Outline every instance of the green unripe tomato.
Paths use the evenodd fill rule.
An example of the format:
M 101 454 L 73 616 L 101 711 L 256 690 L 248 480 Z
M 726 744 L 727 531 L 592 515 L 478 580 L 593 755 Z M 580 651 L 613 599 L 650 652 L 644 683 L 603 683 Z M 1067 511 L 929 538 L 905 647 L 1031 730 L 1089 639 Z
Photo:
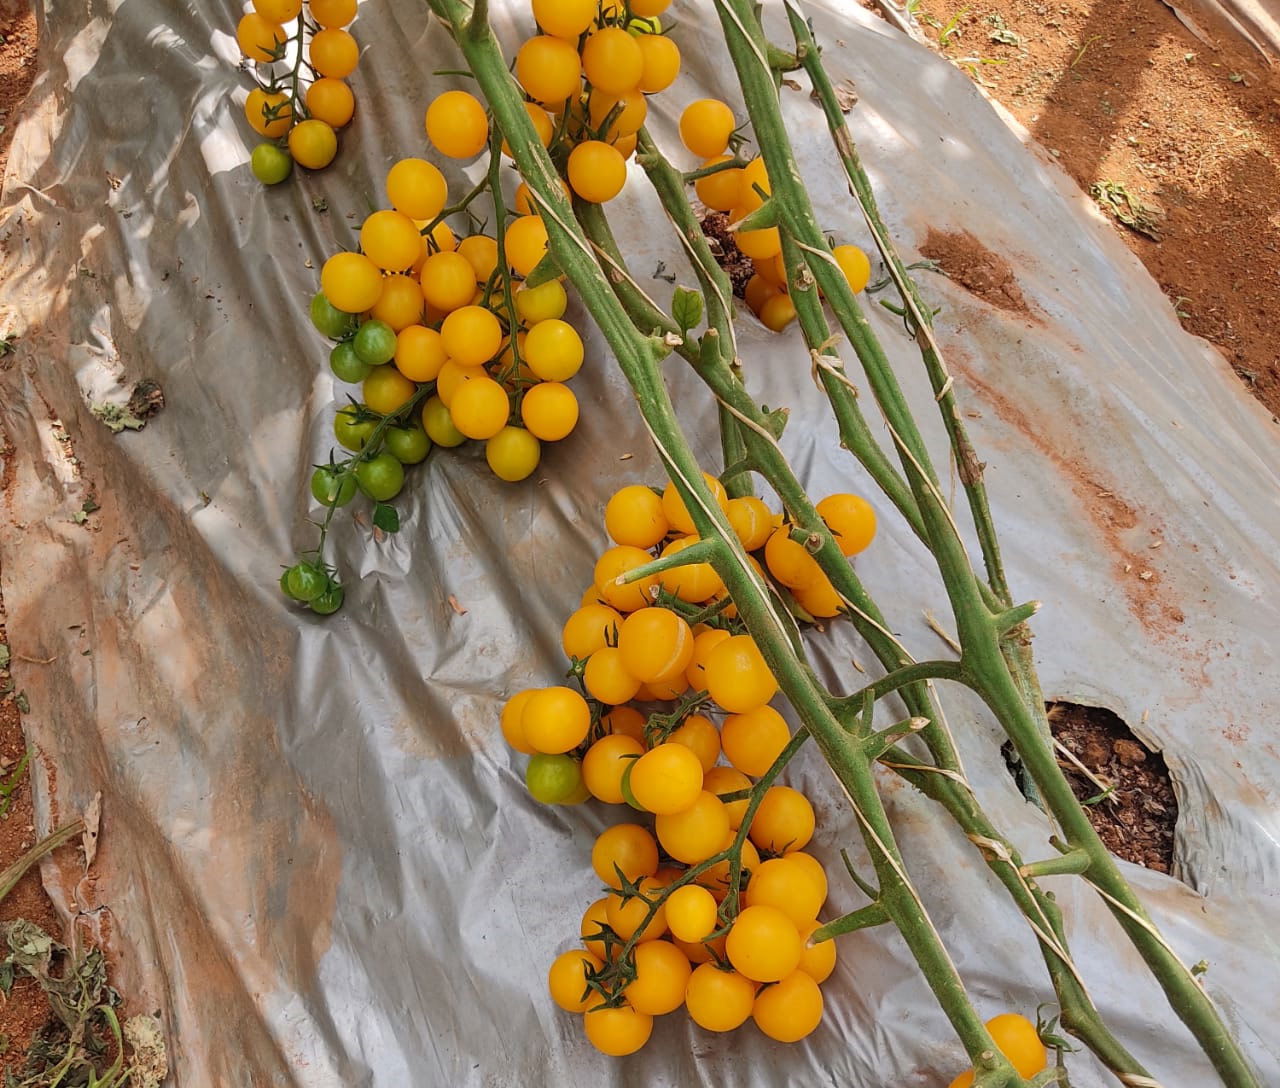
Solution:
M 431 441 L 422 428 L 391 426 L 384 433 L 385 448 L 402 464 L 417 464 L 425 459 L 431 448 Z
M 315 500 L 325 506 L 345 507 L 354 497 L 357 485 L 354 477 L 349 475 L 343 478 L 342 470 L 329 466 L 322 466 L 315 469 L 310 482 L 311 491 Z
M 391 326 L 381 320 L 373 319 L 364 322 L 359 328 L 353 341 L 354 351 L 361 361 L 371 366 L 378 366 L 388 363 L 394 356 L 397 345 L 397 336 Z
M 373 368 L 359 358 L 352 341 L 342 341 L 331 350 L 329 358 L 331 370 L 339 380 L 353 384 L 358 384 L 364 381 Z
M 424 430 L 433 443 L 446 448 L 455 447 L 466 441 L 466 436 L 459 431 L 453 422 L 449 410 L 436 395 L 427 400 L 423 407 L 422 418 Z
M 560 804 L 581 803 L 585 790 L 579 761 L 566 754 L 535 754 L 531 758 L 526 771 L 526 784 L 531 796 L 543 804 Z
M 355 328 L 356 318 L 352 315 L 339 310 L 333 306 L 322 292 L 317 292 L 313 297 L 310 304 L 310 317 L 314 327 L 326 337 L 337 340 L 345 336 Z
M 280 588 L 284 596 L 291 600 L 298 600 L 294 596 L 290 588 L 288 576 L 289 574 L 289 568 L 282 572 L 279 582 Z
M 380 502 L 387 501 L 395 497 L 403 487 L 405 476 L 403 465 L 391 453 L 383 452 L 357 465 L 354 471 L 361 490 L 372 499 Z
M 329 578 L 324 571 L 308 563 L 298 563 L 286 571 L 284 584 L 286 588 L 286 592 L 296 600 L 308 602 L 313 601 L 329 588 Z
M 265 185 L 274 185 L 284 181 L 290 176 L 293 166 L 293 159 L 289 153 L 274 143 L 264 142 L 257 145 L 251 154 L 251 169 L 256 178 Z
M 309 602 L 309 606 L 313 612 L 322 615 L 328 615 L 334 613 L 342 606 L 344 599 L 344 589 L 335 583 L 331 583 L 328 589 L 322 594 Z
M 358 421 L 355 417 L 355 408 L 348 406 L 338 410 L 334 423 L 334 432 L 336 440 L 347 450 L 360 451 L 378 425 L 374 420 Z

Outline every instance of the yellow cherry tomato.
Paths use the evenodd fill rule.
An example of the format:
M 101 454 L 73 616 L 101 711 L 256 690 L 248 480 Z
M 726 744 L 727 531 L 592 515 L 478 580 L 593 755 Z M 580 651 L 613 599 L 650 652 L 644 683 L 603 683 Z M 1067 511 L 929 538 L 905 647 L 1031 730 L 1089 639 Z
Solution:
M 796 319 L 796 310 L 792 299 L 788 294 L 780 293 L 772 296 L 765 301 L 760 310 L 759 318 L 762 324 L 773 332 L 782 332 L 790 323 Z
M 308 119 L 297 124 L 288 133 L 288 147 L 291 155 L 298 164 L 308 169 L 317 170 L 322 169 L 330 164 L 336 156 L 338 146 L 336 133 L 330 125 L 319 119 Z
M 717 904 L 709 890 L 696 884 L 686 884 L 672 891 L 666 900 L 665 907 L 667 924 L 673 936 L 689 943 L 701 941 L 718 928 Z
M 698 758 L 703 768 L 704 775 L 714 767 L 721 753 L 721 744 L 720 733 L 710 719 L 700 714 L 692 714 L 676 729 L 671 732 L 668 737 L 669 742 L 683 745 L 691 750 Z
M 583 683 L 588 693 L 599 702 L 612 706 L 628 702 L 635 697 L 641 682 L 628 672 L 620 652 L 614 647 L 607 646 L 594 652 L 587 661 L 583 676 Z
M 610 607 L 600 604 L 587 604 L 571 614 L 563 626 L 561 642 L 566 655 L 572 659 L 584 659 L 604 647 L 616 642 L 617 633 L 623 621 L 621 615 Z
M 594 996 L 587 983 L 588 973 L 601 971 L 605 965 L 603 959 L 589 951 L 581 950 L 571 950 L 558 956 L 553 962 L 548 972 L 548 988 L 553 1001 L 561 1008 L 569 1012 L 585 1012 L 589 997 Z
M 579 405 L 576 397 L 568 387 L 558 382 L 543 382 L 528 390 L 521 403 L 521 417 L 527 429 L 537 438 L 544 441 L 558 441 L 568 436 L 577 424 L 579 416 Z
M 357 9 L 357 0 L 310 0 L 308 7 L 311 18 L 319 25 L 326 28 L 343 27 L 349 24 L 355 17 Z
M 592 848 L 591 861 L 594 872 L 610 889 L 620 890 L 622 884 L 618 871 L 631 883 L 645 876 L 653 876 L 657 871 L 659 858 L 656 840 L 643 826 L 627 823 L 610 826 L 598 836 Z
M 482 374 L 472 379 L 464 382 L 454 393 L 449 405 L 451 418 L 460 432 L 469 438 L 483 440 L 491 438 L 505 427 L 510 413 L 510 405 L 508 393 L 498 382 Z
M 633 16 L 652 18 L 665 12 L 670 5 L 671 0 L 631 0 L 630 10 Z
M 526 40 L 517 51 L 515 63 L 515 74 L 518 81 L 531 98 L 543 103 L 558 104 L 577 94 L 580 87 L 582 68 L 578 52 L 574 45 L 560 38 L 549 35 L 539 35 Z
M 591 1044 L 606 1055 L 620 1057 L 634 1053 L 643 1047 L 651 1035 L 653 1022 L 652 1017 L 627 1006 L 621 1006 L 616 1008 L 592 1007 L 584 1015 L 584 1031 Z
M 561 318 L 567 309 L 567 296 L 564 286 L 557 280 L 552 280 L 533 288 L 523 287 L 515 292 L 514 298 L 517 314 L 526 325 L 533 325 L 543 321 Z
M 646 717 L 633 707 L 627 706 L 620 706 L 612 709 L 603 716 L 602 721 L 609 734 L 625 735 L 637 740 L 647 748 L 645 733 Z
M 258 134 L 271 139 L 278 139 L 288 131 L 292 121 L 292 109 L 288 95 L 282 92 L 269 94 L 260 88 L 255 88 L 250 91 L 245 103 L 245 116 L 249 124 Z
M 622 612 L 630 612 L 652 603 L 653 590 L 657 580 L 652 576 L 644 577 L 632 582 L 619 584 L 616 579 L 627 573 L 650 562 L 652 557 L 642 549 L 621 545 L 605 551 L 597 561 L 594 570 L 594 584 L 602 599 L 611 606 Z
M 674 40 L 662 34 L 641 34 L 634 39 L 641 51 L 642 67 L 638 89 L 645 94 L 657 93 L 669 87 L 678 76 L 681 66 L 681 53 Z
M 270 22 L 277 24 L 283 24 L 291 22 L 300 14 L 302 5 L 301 0 L 253 0 L 253 8 L 261 16 Z
M 584 913 L 580 926 L 580 934 L 584 948 L 602 960 L 616 958 L 616 948 L 609 948 L 603 934 L 607 931 L 611 933 L 607 920 L 607 897 L 603 897 L 593 902 Z
M 487 144 L 489 131 L 488 120 L 483 106 L 477 98 L 465 91 L 451 90 L 438 95 L 428 106 L 425 119 L 426 132 L 430 141 L 443 154 L 454 159 L 466 159 L 477 155 Z
M 804 546 L 790 537 L 791 525 L 785 524 L 772 532 L 765 546 L 765 562 L 774 578 L 790 588 L 801 588 L 816 581 L 822 572 L 816 560 Z
M 418 326 L 423 316 L 424 302 L 419 282 L 408 275 L 399 275 L 384 276 L 382 290 L 377 303 L 370 310 L 371 317 L 383 321 L 398 333 L 412 326 Z
M 449 313 L 470 303 L 475 291 L 476 281 L 474 269 L 464 256 L 455 252 L 437 252 L 428 257 L 424 263 L 420 275 L 423 294 L 428 303 L 444 313 Z
M 809 1035 L 819 1024 L 823 1011 L 823 998 L 817 982 L 803 971 L 797 970 L 772 986 L 765 988 L 757 995 L 752 1013 L 753 1020 L 764 1034 L 780 1042 L 793 1043 Z
M 578 196 L 591 203 L 604 203 L 616 197 L 626 182 L 626 165 L 623 156 L 615 147 L 601 141 L 589 140 L 578 144 L 570 153 L 567 166 L 570 185 Z
M 359 57 L 359 48 L 353 36 L 345 30 L 334 28 L 326 28 L 319 31 L 312 37 L 309 47 L 309 58 L 313 67 L 324 77 L 341 79 L 351 74 L 357 66 Z
M 327 123 L 335 129 L 341 128 L 350 122 L 354 114 L 355 98 L 349 86 L 340 79 L 323 77 L 314 81 L 305 94 L 305 104 L 310 115 Z
M 452 421 L 448 407 L 438 396 L 432 396 L 424 404 L 422 414 L 423 429 L 434 444 L 446 448 L 456 447 L 466 441 L 466 436 L 457 430 Z
M 288 34 L 281 25 L 265 18 L 255 11 L 245 14 L 237 24 L 236 39 L 242 53 L 251 60 L 258 63 L 270 63 L 282 55 L 282 49 L 288 38 Z
M 595 133 L 597 138 L 611 144 L 622 138 L 636 134 L 643 126 L 647 118 L 647 102 L 640 90 L 634 90 L 620 96 L 606 94 L 597 90 L 592 92 L 587 110 L 587 116 L 591 130 Z
M 548 242 L 545 225 L 539 215 L 526 215 L 515 219 L 508 225 L 504 240 L 506 255 L 511 266 L 521 277 L 527 277 L 546 254 Z
M 726 944 L 728 957 L 734 968 L 746 977 L 758 982 L 775 982 L 788 976 L 798 969 L 802 950 L 801 938 L 795 925 L 784 913 L 772 906 L 748 906 L 740 912 L 728 934 Z
M 799 930 L 803 930 L 815 919 L 825 900 L 822 890 L 814 881 L 804 865 L 784 857 L 765 860 L 751 877 L 746 890 L 744 901 L 747 905 L 764 905 L 776 907 L 789 917 Z
M 653 1016 L 671 1012 L 683 1005 L 691 970 L 689 960 L 675 945 L 667 941 L 649 939 L 637 944 L 633 951 L 636 976 L 626 987 L 624 992 L 628 1002 L 637 1012 Z
M 871 543 L 876 531 L 876 518 L 874 510 L 866 500 L 857 495 L 841 493 L 826 497 L 817 504 L 817 511 L 833 534 L 843 554 L 849 556 L 859 553 Z
M 728 630 L 711 628 L 697 633 L 694 637 L 694 649 L 686 674 L 690 687 L 696 690 L 706 690 L 705 670 L 706 662 L 712 650 L 723 641 L 732 636 Z
M 383 286 L 383 279 L 376 265 L 363 254 L 345 252 L 334 255 L 327 260 L 321 270 L 321 290 L 330 303 L 338 309 L 350 313 L 361 313 L 372 308 L 378 302 Z
M 650 488 L 643 485 L 628 485 L 615 493 L 606 504 L 604 518 L 606 531 L 616 543 L 646 549 L 657 545 L 670 531 L 663 509 L 661 497 Z
M 673 482 L 669 481 L 662 495 L 662 506 L 672 531 L 683 533 L 695 533 L 696 528 L 683 499 Z M 702 477 L 722 511 L 727 508 L 728 498 L 723 486 L 717 478 L 704 472 Z
M 436 379 L 447 358 L 439 332 L 419 324 L 410 324 L 398 333 L 394 365 L 407 378 L 416 382 L 432 381 Z M 421 298 L 420 288 L 415 284 L 415 289 Z
M 815 920 L 802 927 L 801 936 L 804 943 L 799 969 L 819 983 L 824 982 L 834 971 L 837 961 L 836 943 L 833 939 L 810 945 L 809 941 L 814 932 L 822 924 Z
M 645 876 L 638 883 L 639 896 L 629 896 L 624 900 L 619 890 L 614 892 L 606 898 L 606 917 L 609 925 L 623 941 L 629 940 L 638 933 L 641 941 L 656 940 L 666 932 L 665 905 L 658 906 L 650 918 L 650 911 L 665 886 L 656 876 Z
M 503 708 L 500 718 L 500 727 L 504 738 L 511 747 L 522 754 L 532 755 L 537 751 L 529 745 L 525 737 L 522 720 L 524 708 L 534 693 L 534 689 L 524 689 L 509 698 Z
M 777 682 L 755 643 L 747 634 L 726 639 L 713 649 L 707 660 L 706 669 L 707 691 L 722 708 L 731 713 L 743 714 L 765 705 L 777 691 Z
M 746 551 L 755 551 L 764 546 L 773 532 L 772 514 L 762 500 L 753 496 L 728 499 L 725 512 L 736 535 Z
M 803 868 L 810 878 L 819 889 L 824 903 L 828 893 L 828 882 L 825 870 L 820 862 L 813 855 L 797 849 L 788 851 L 783 856 Z
M 452 311 L 443 321 L 440 331 L 445 352 L 463 366 L 478 366 L 491 360 L 498 352 L 502 344 L 503 330 L 498 318 L 490 311 L 480 306 L 468 305 Z
M 532 371 L 542 380 L 563 382 L 574 376 L 581 367 L 584 356 L 584 348 L 581 338 L 573 326 L 559 318 L 540 322 L 529 329 L 524 350 L 525 360 Z
M 692 103 L 683 111 L 679 123 L 680 139 L 690 151 L 704 159 L 710 159 L 723 154 L 736 127 L 733 112 L 727 104 L 717 99 L 701 99 Z
M 478 285 L 487 282 L 497 266 L 498 252 L 496 240 L 481 234 L 474 234 L 466 237 L 457 244 L 456 252 L 463 257 L 472 265 Z
M 591 714 L 589 706 L 579 693 L 563 685 L 536 690 L 525 704 L 522 721 L 527 743 L 537 751 L 548 754 L 557 754 L 569 751 L 581 744 L 586 737 L 590 727 Z
M 375 212 L 366 218 L 360 232 L 361 248 L 378 267 L 391 272 L 410 268 L 419 254 L 421 246 L 421 236 L 410 218 L 392 209 Z
M 619 27 L 605 27 L 590 35 L 582 49 L 582 70 L 592 87 L 613 95 L 622 95 L 637 88 L 643 75 L 644 62 L 642 50 L 634 38 L 625 30 Z
M 811 804 L 803 794 L 789 787 L 774 786 L 767 790 L 755 814 L 749 833 L 751 840 L 760 848 L 777 853 L 801 849 L 811 840 L 815 827 L 815 815 Z
M 582 775 L 591 795 L 608 804 L 622 804 L 625 800 L 622 790 L 622 776 L 633 761 L 644 753 L 643 744 L 633 737 L 621 734 L 613 734 L 602 737 L 589 748 L 582 761 Z
M 532 11 L 537 24 L 548 34 L 575 40 L 594 23 L 598 8 L 597 0 L 532 0 Z
M 395 209 L 415 221 L 429 221 L 435 218 L 443 209 L 447 200 L 447 184 L 442 173 L 435 165 L 421 158 L 405 158 L 394 164 L 388 172 L 386 179 L 386 188 L 389 200 Z
M 523 428 L 508 425 L 486 442 L 486 462 L 497 477 L 508 482 L 517 482 L 527 478 L 537 467 L 540 460 L 541 447 L 538 439 Z
M 632 768 L 629 778 L 630 789 L 637 803 L 645 810 L 661 815 L 680 813 L 692 807 L 702 793 L 703 772 L 700 761 L 690 749 L 682 745 L 667 742 L 660 744 L 642 756 Z
M 373 369 L 365 379 L 362 386 L 363 399 L 371 410 L 385 415 L 393 413 L 410 400 L 416 389 L 415 384 L 406 378 L 395 368 L 386 366 L 378 366 Z
M 782 247 L 780 234 L 777 226 L 753 230 L 739 230 L 734 233 L 735 242 L 742 253 L 754 259 L 769 259 L 781 252 Z M 747 212 L 743 209 L 738 207 L 729 213 L 732 220 L 736 222 L 743 218 Z
M 749 789 L 752 783 L 747 776 L 732 768 L 720 766 L 715 766 L 704 775 L 704 788 L 719 797 Z M 749 802 L 745 797 L 739 800 L 724 803 L 731 829 L 737 831 L 745 815 Z
M 1038 1036 L 1035 1024 L 1020 1014 L 1005 1013 L 997 1016 L 986 1022 L 986 1026 L 994 1041 L 1022 1077 L 1030 1078 L 1043 1071 L 1048 1065 L 1048 1052 Z
M 766 773 L 791 739 L 790 729 L 780 714 L 770 706 L 764 705 L 746 713 L 729 715 L 722 724 L 721 741 L 725 755 L 733 767 L 749 776 L 758 777 Z
M 691 1019 L 703 1029 L 719 1032 L 731 1031 L 742 1025 L 751 1014 L 757 988 L 755 983 L 735 971 L 724 971 L 712 963 L 703 963 L 692 972 L 686 988 L 685 1004 Z
M 732 167 L 719 170 L 698 179 L 694 182 L 697 198 L 710 209 L 729 213 L 737 204 L 740 196 L 742 168 Z M 701 170 L 732 161 L 733 156 L 726 154 L 719 154 L 707 159 L 702 165 Z
M 659 814 L 655 821 L 655 829 L 659 841 L 670 856 L 688 865 L 695 865 L 706 860 L 724 848 L 726 836 L 730 835 L 728 814 L 723 803 L 713 794 L 702 789 L 690 806 L 681 811 Z M 696 759 L 689 753 L 697 770 L 701 782 L 701 768 Z
M 549 146 L 554 136 L 554 123 L 548 111 L 536 103 L 526 101 L 523 105 L 534 127 L 539 141 L 544 148 Z M 502 153 L 510 158 L 514 156 L 509 144 L 504 137 L 501 147 Z
M 685 670 L 691 660 L 693 651 L 693 634 L 683 618 L 666 608 L 648 607 L 633 612 L 623 623 L 619 635 L 618 647 L 628 670 L 642 682 L 649 683 L 671 678 Z
M 657 577 L 658 583 L 670 593 L 689 603 L 703 603 L 724 589 L 724 584 L 708 562 L 698 562 L 671 568 L 660 573 Z M 665 547 L 661 553 L 663 557 L 676 554 L 698 541 L 696 535 L 675 539 Z
M 779 288 L 762 275 L 757 273 L 748 280 L 744 290 L 744 300 L 750 310 L 758 316 L 769 299 L 780 293 Z
M 825 574 L 821 574 L 815 581 L 805 586 L 793 588 L 792 593 L 800 607 L 816 618 L 829 618 L 838 615 L 844 606 L 843 599 Z
M 870 278 L 871 267 L 869 259 L 864 251 L 853 245 L 841 245 L 834 248 L 832 252 L 852 291 L 858 293 L 865 289 Z

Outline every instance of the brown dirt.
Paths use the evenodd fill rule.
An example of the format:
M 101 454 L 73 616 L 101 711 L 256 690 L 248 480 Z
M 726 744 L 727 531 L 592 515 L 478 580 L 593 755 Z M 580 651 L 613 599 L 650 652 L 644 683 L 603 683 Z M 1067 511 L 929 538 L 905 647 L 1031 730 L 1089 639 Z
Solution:
M 713 255 L 718 263 L 730 277 L 735 296 L 743 298 L 746 284 L 754 273 L 753 262 L 738 249 L 732 233 L 728 229 L 730 221 L 729 216 L 723 213 L 710 211 L 701 220 L 701 226 Z
M 1087 193 L 1094 185 L 1121 185 L 1136 208 L 1118 194 L 1107 209 L 1139 220 L 1156 238 L 1117 223 L 1117 228 L 1172 301 L 1186 329 L 1216 344 L 1254 395 L 1274 414 L 1280 414 L 1280 332 L 1273 318 L 1280 253 L 1280 66 L 1270 71 L 1260 56 L 1205 16 L 1195 15 L 1215 44 L 1207 46 L 1186 29 L 1160 0 L 1054 0 L 922 0 L 917 18 L 928 36 L 1016 117 Z M 945 45 L 938 42 L 955 17 Z
M 1005 311 L 1029 318 L 1034 316 L 1023 295 L 1011 268 L 1004 258 L 988 249 L 968 231 L 944 232 L 930 228 L 921 251 L 922 255 L 936 262 L 947 275 L 979 298 Z
M 1172 866 L 1177 804 L 1164 757 L 1144 746 L 1118 716 L 1106 709 L 1064 702 L 1047 703 L 1050 724 L 1055 737 L 1105 786 L 1115 787 L 1105 798 L 1084 808 L 1097 832 L 1113 855 L 1166 874 Z M 1058 758 L 1079 800 L 1088 801 L 1103 792 L 1066 757 Z
M 0 180 L 4 177 L 18 110 L 29 91 L 36 73 L 36 22 L 28 6 L 0 2 Z M 47 1022 L 52 1012 L 47 999 L 34 979 L 19 978 L 8 1001 L 0 1000 L 0 1034 L 8 1043 L 0 1053 L 0 1064 L 13 1064 L 22 1056 L 35 1033 Z M 62 936 L 59 920 L 41 883 L 38 867 L 29 871 L 0 905 L 0 923 L 22 918 L 37 924 L 56 937 Z M 0 869 L 11 864 L 36 842 L 29 774 L 24 776 L 14 793 L 6 817 L 0 820 Z M 7 777 L 20 761 L 26 748 L 17 700 L 8 671 L 0 671 L 0 690 L 7 690 L 0 700 L 0 777 Z M 3 624 L 4 608 L 0 598 L 0 642 L 10 646 Z M 6 466 L 11 462 L 11 448 L 0 452 Z

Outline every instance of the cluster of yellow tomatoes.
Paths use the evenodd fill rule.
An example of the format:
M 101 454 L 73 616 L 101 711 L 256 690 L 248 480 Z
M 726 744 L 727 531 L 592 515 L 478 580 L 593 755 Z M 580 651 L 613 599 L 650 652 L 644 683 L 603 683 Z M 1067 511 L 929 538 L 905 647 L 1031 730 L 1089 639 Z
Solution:
M 675 487 L 660 490 L 637 484 L 620 489 L 605 506 L 605 526 L 614 544 L 600 556 L 580 606 L 565 622 L 561 641 L 582 691 L 566 686 L 520 691 L 504 707 L 500 726 L 509 745 L 530 757 L 525 779 L 532 795 L 545 803 L 601 802 L 632 807 L 636 815 L 603 831 L 592 848 L 591 865 L 609 893 L 589 906 L 581 923 L 581 946 L 556 958 L 549 971 L 550 995 L 566 1011 L 582 1014 L 586 1037 L 604 1053 L 625 1056 L 648 1040 L 653 1018 L 684 1006 L 695 1023 L 711 1031 L 730 1031 L 750 1019 L 772 1039 L 793 1043 L 816 1029 L 824 1009 L 821 988 L 837 961 L 833 942 L 808 943 L 828 894 L 825 869 L 805 848 L 815 831 L 815 810 L 801 791 L 771 782 L 763 793 L 741 845 L 739 874 L 722 855 L 738 838 L 754 783 L 769 772 L 792 739 L 787 721 L 770 705 L 778 684 L 752 638 L 741 632 L 723 583 L 710 564 L 698 561 L 621 582 L 660 555 L 671 556 L 698 542 L 694 524 Z M 801 559 L 769 542 L 789 539 L 789 527 L 757 497 L 728 498 L 717 479 L 705 478 L 746 550 L 761 553 L 774 576 L 781 570 L 817 613 L 833 615 L 821 594 L 834 591 L 800 544 Z M 874 535 L 874 514 L 857 496 L 831 496 L 824 510 L 852 555 Z
M 345 28 L 356 16 L 357 0 L 306 0 L 305 13 L 303 0 L 252 0 L 252 9 L 239 20 L 235 35 L 243 56 L 255 65 L 268 67 L 269 79 L 256 85 L 245 100 L 245 118 L 254 131 L 267 139 L 252 152 L 251 167 L 256 177 L 265 184 L 276 184 L 288 178 L 294 162 L 314 171 L 328 166 L 338 151 L 337 131 L 352 121 L 355 105 L 354 95 L 345 80 L 356 69 L 360 52 L 355 38 Z M 290 42 L 295 42 L 299 51 L 294 70 L 282 77 L 274 68 L 285 59 Z M 301 97 L 297 75 L 304 66 L 311 73 Z M 304 35 L 309 35 L 303 62 Z
M 715 99 L 701 99 L 690 104 L 681 115 L 679 127 L 681 139 L 686 148 L 703 160 L 693 185 L 699 201 L 709 209 L 727 214 L 731 224 L 736 224 L 761 207 L 772 191 L 765 164 L 758 155 L 743 163 L 736 156 L 740 143 L 733 112 L 725 102 Z M 735 231 L 734 238 L 739 250 L 753 261 L 754 273 L 745 286 L 745 302 L 765 326 L 779 333 L 795 319 L 796 312 L 788 287 L 780 233 L 777 227 Z M 853 244 L 835 246 L 832 253 L 855 294 L 865 289 L 870 279 L 870 262 L 865 252 Z

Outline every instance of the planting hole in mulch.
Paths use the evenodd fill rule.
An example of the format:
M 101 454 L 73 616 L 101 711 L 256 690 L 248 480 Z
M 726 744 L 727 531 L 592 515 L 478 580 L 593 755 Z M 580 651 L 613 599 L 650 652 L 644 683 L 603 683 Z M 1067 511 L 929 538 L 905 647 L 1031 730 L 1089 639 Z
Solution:
M 1178 808 L 1172 782 L 1163 756 L 1145 746 L 1116 714 L 1104 708 L 1059 701 L 1045 704 L 1054 738 L 1072 755 L 1059 751 L 1057 759 L 1105 845 L 1116 857 L 1168 874 L 1172 867 L 1174 834 Z
M 713 256 L 732 281 L 734 295 L 742 299 L 748 281 L 755 272 L 753 261 L 739 250 L 729 228 L 730 217 L 722 212 L 708 211 L 700 222 Z

